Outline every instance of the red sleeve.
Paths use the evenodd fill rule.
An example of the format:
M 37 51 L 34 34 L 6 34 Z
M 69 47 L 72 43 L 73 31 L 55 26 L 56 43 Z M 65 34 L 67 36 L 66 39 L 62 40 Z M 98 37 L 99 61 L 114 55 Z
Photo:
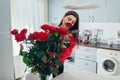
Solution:
M 63 62 L 61 63 L 64 63 L 64 60 L 70 56 L 72 51 L 72 50 L 77 43 L 74 37 L 73 36 L 69 36 L 70 40 L 70 47 L 66 48 L 62 48 L 62 52 L 60 56 L 59 55 L 59 60 Z

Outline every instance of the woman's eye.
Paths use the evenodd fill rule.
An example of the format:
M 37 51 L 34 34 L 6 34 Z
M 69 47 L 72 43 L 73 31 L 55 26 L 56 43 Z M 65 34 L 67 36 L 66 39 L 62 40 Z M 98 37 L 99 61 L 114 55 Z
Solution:
M 76 22 L 72 22 L 73 26 L 75 23 Z
M 68 21 L 71 21 L 71 18 L 68 18 Z

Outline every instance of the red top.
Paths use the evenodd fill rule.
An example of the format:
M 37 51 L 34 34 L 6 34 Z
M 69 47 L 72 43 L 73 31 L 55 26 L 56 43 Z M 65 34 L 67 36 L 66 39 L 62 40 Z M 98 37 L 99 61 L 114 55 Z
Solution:
M 73 36 L 69 36 L 70 40 L 70 47 L 66 48 L 62 48 L 62 53 L 59 57 L 59 59 L 63 64 L 64 62 L 64 60 L 70 56 L 72 51 L 72 50 L 77 43 L 77 42 Z

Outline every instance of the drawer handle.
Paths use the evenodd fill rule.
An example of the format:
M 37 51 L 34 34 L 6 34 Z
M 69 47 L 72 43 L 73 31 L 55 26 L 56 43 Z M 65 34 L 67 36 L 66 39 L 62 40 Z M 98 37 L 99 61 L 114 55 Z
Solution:
M 88 63 L 86 63 L 84 64 L 88 66 Z
M 88 56 L 86 56 L 86 58 L 91 58 Z
M 85 51 L 91 51 L 89 49 L 85 49 Z

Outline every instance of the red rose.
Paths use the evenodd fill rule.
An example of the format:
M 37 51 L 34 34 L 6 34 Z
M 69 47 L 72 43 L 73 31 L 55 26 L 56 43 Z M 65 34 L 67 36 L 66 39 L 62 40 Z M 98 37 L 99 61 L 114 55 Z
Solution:
M 49 30 L 49 26 L 51 25 L 45 24 L 40 27 L 44 30 Z
M 62 38 L 64 38 L 64 36 L 68 33 L 67 29 L 63 28 L 59 27 L 61 28 L 58 28 L 58 30 L 60 33 Z
M 23 29 L 23 31 L 22 29 L 20 33 L 27 33 L 27 29 Z
M 11 32 L 12 35 L 14 35 L 18 34 L 18 30 L 17 29 L 13 29 Z
M 33 32 L 35 33 L 31 33 L 28 38 L 33 39 L 37 39 L 39 35 L 39 32 Z
M 58 28 L 58 30 L 60 33 L 61 34 L 67 34 L 68 33 L 67 29 L 63 28 L 59 27 L 61 28 Z
M 16 34 L 15 36 L 15 40 L 18 42 L 25 40 L 26 38 L 25 34 L 19 33 L 21 34 Z
M 48 32 L 39 32 L 38 40 L 43 40 L 43 41 L 48 39 Z
M 56 32 L 57 30 L 58 29 L 54 26 L 48 25 L 49 24 L 45 24 L 41 26 L 42 29 L 46 31 L 48 30 L 52 32 Z
M 58 31 L 57 30 L 57 27 L 53 26 L 50 26 L 49 29 L 49 31 L 54 32 Z
M 68 22 L 67 21 L 66 26 L 71 28 L 72 26 L 72 24 Z

